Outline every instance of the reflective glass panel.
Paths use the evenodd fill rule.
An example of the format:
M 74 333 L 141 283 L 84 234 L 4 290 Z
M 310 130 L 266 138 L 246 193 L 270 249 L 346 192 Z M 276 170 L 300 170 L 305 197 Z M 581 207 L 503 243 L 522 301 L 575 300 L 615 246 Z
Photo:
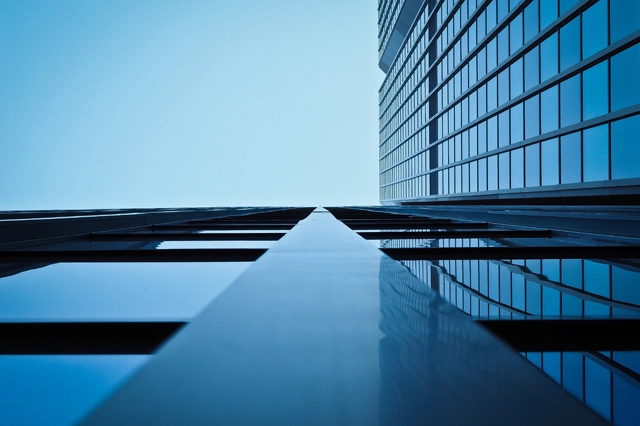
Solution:
M 586 58 L 607 47 L 608 30 L 607 9 L 607 0 L 600 0 L 582 13 L 582 41 L 583 57 Z
M 541 69 L 541 81 L 544 81 L 554 76 L 558 73 L 558 34 L 555 32 L 541 43 L 540 47 Z
M 525 159 L 526 163 L 525 170 L 525 181 L 526 187 L 535 187 L 540 186 L 540 144 L 536 144 L 525 146 Z
M 584 71 L 583 72 L 583 109 L 584 121 L 608 113 L 609 98 L 608 93 L 609 82 L 608 79 L 608 63 L 605 61 Z
M 525 85 L 524 90 L 527 91 L 534 87 L 540 83 L 539 72 L 539 50 L 537 46 L 533 49 L 525 54 L 524 58 L 525 78 Z
M 640 143 L 638 143 L 638 136 L 640 133 L 640 115 L 636 115 L 622 120 L 611 123 L 611 174 L 613 179 L 635 178 L 640 177 L 640 147 Z
M 541 93 L 541 132 L 545 133 L 559 129 L 558 128 L 558 86 L 554 86 Z
M 523 140 L 524 124 L 524 119 L 523 104 L 519 103 L 511 108 L 510 112 L 511 118 L 511 143 L 515 143 L 519 142 Z
M 540 125 L 539 96 L 537 95 L 530 98 L 525 101 L 525 138 L 531 138 L 540 135 Z
M 611 58 L 611 105 L 612 111 L 614 111 L 640 103 L 640 68 L 638 65 L 640 62 L 640 44 L 637 44 L 619 53 Z
M 611 43 L 614 43 L 619 40 L 637 30 L 640 29 L 640 2 L 636 1 L 622 0 L 610 0 L 610 15 L 611 23 L 610 27 L 611 31 Z
M 602 125 L 594 128 L 586 129 L 583 133 L 583 156 L 584 182 L 592 181 L 607 180 L 609 177 L 609 140 L 608 125 Z
M 576 64 L 580 61 L 580 18 L 579 15 L 560 29 L 560 71 L 563 71 Z
M 555 185 L 559 183 L 559 164 L 558 139 L 556 138 L 541 143 L 541 154 L 542 166 L 541 170 L 542 180 L 542 185 Z
M 578 74 L 560 83 L 560 104 L 561 108 L 560 113 L 561 127 L 563 127 L 575 124 L 581 121 L 581 95 L 580 74 Z
M 582 178 L 581 161 L 582 156 L 581 149 L 581 135 L 579 131 L 571 134 L 563 136 L 561 139 L 561 151 L 560 155 L 561 161 L 561 184 L 581 182 Z

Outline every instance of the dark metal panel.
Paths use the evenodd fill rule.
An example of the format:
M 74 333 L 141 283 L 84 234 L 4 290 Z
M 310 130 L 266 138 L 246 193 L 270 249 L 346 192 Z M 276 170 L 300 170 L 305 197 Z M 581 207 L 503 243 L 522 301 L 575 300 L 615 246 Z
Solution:
M 442 425 L 463 424 L 605 424 L 601 419 L 569 395 L 517 353 L 451 306 L 402 267 L 325 212 L 316 212 L 286 235 L 191 323 L 167 343 L 152 360 L 84 422 L 89 425 L 140 424 L 420 424 Z
M 153 250 L 75 250 L 21 251 L 0 251 L 0 263 L 43 262 L 49 263 L 62 262 L 247 262 L 254 261 L 265 253 L 267 249 L 255 249 L 175 249 Z
M 550 319 L 529 318 L 518 320 L 482 320 L 476 321 L 520 352 L 548 352 L 571 351 L 640 351 L 640 341 L 631 337 L 637 335 L 640 328 L 640 319 Z
M 31 322 L 27 323 L 0 323 L 0 354 L 142 354 L 151 354 L 168 338 L 181 328 L 186 323 L 182 322 Z
M 528 246 L 524 247 L 480 247 L 436 248 L 384 248 L 380 250 L 395 260 L 447 260 L 476 259 L 480 260 L 505 259 L 613 259 L 636 258 L 640 257 L 640 246 Z
M 491 239 L 502 238 L 550 238 L 553 233 L 549 230 L 471 230 L 461 231 L 455 230 L 453 231 L 424 231 L 402 232 L 395 231 L 389 232 L 382 231 L 378 232 L 359 232 L 359 235 L 368 240 L 387 239 L 433 239 L 456 238 L 487 238 Z
M 92 241 L 274 241 L 279 239 L 286 234 L 282 233 L 267 232 L 263 233 L 194 233 L 171 233 L 151 232 L 149 233 L 117 233 L 91 234 L 87 237 Z

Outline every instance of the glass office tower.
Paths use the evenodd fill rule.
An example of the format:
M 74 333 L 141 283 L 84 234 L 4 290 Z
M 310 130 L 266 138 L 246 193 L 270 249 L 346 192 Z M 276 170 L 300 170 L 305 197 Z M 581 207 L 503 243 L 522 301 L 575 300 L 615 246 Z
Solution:
M 387 75 L 380 89 L 380 197 L 382 204 L 508 200 L 514 201 L 567 198 L 631 197 L 640 193 L 640 145 L 637 140 L 640 120 L 640 2 L 625 0 L 409 0 L 405 1 L 379 0 L 379 66 Z

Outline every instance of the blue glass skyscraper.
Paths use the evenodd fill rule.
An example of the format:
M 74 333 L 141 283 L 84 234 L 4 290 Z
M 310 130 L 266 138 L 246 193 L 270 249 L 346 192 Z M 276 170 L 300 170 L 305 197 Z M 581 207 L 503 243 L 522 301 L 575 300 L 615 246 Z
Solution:
M 566 201 L 588 197 L 591 201 L 636 196 L 640 191 L 640 146 L 636 136 L 640 130 L 640 12 L 640 3 L 626 0 L 444 0 L 381 1 L 379 5 L 379 66 L 387 75 L 380 89 L 380 199 L 385 204 L 412 202 L 490 202 L 507 200 L 537 202 L 561 197 Z

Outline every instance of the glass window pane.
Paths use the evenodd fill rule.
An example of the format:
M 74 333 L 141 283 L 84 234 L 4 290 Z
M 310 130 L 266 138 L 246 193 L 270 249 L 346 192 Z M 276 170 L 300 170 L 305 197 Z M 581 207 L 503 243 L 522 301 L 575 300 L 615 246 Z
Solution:
M 509 189 L 510 185 L 510 163 L 509 152 L 505 152 L 500 154 L 499 155 L 499 189 Z
M 525 101 L 525 138 L 531 138 L 540 135 L 540 121 L 539 100 L 539 96 L 535 95 Z
M 640 164 L 638 160 L 640 157 L 640 143 L 638 143 L 638 136 L 640 133 L 640 114 L 632 117 L 611 123 L 611 165 L 612 179 L 636 178 L 640 176 Z
M 498 13 L 498 22 L 502 21 L 507 14 L 508 14 L 509 8 L 509 0 L 498 0 L 498 9 L 497 7 Z
M 558 16 L 558 0 L 540 0 L 540 28 L 543 29 L 553 22 Z
M 558 73 L 558 34 L 556 31 L 555 33 L 543 41 L 540 46 L 541 68 L 541 81 L 544 81 L 554 76 Z
M 536 45 L 536 47 L 527 53 L 524 58 L 525 78 L 525 91 L 527 91 L 534 87 L 540 83 L 539 72 L 539 49 Z
M 497 65 L 497 40 L 495 37 L 486 45 L 487 53 L 487 73 L 494 69 Z
M 602 125 L 597 127 L 588 129 L 583 132 L 583 156 L 584 182 L 605 180 L 609 179 L 609 140 L 608 125 Z
M 511 108 L 511 144 L 519 142 L 523 140 L 524 124 L 524 118 L 523 105 L 524 104 L 520 103 Z
M 488 151 L 495 150 L 498 146 L 498 129 L 497 116 L 492 116 L 487 122 L 487 147 Z
M 560 72 L 576 64 L 580 61 L 580 18 L 578 16 L 560 29 Z
M 509 101 L 509 89 L 510 85 L 509 78 L 509 68 L 507 68 L 498 74 L 498 105 L 501 105 Z
M 640 103 L 640 66 L 637 65 L 640 63 L 640 44 L 636 44 L 630 48 L 616 55 L 611 58 L 611 105 L 612 111 L 614 111 Z
M 482 121 L 484 122 L 479 123 L 478 128 L 478 154 L 481 154 L 487 151 L 487 139 L 486 122 Z
M 520 188 L 524 187 L 524 150 L 522 147 L 511 152 L 511 188 Z
M 611 43 L 614 43 L 619 40 L 637 30 L 640 29 L 640 2 L 633 0 L 610 0 L 610 15 L 611 23 L 610 27 L 611 31 Z
M 487 189 L 487 163 L 486 158 L 483 158 L 478 161 L 478 190 L 481 191 L 486 191 Z
M 487 32 L 487 33 L 491 30 L 496 26 L 496 0 L 492 0 L 489 4 L 486 9 Z
M 526 164 L 525 169 L 526 187 L 535 187 L 540 186 L 540 144 L 534 144 L 525 147 L 525 158 Z
M 469 167 L 470 169 L 470 192 L 477 192 L 478 188 L 477 175 L 477 162 L 473 161 L 474 162 L 471 162 Z
M 487 111 L 491 111 L 497 108 L 497 76 L 489 80 L 487 84 Z
M 497 156 L 493 155 L 487 159 L 488 163 L 487 167 L 488 181 L 488 190 L 494 190 L 498 189 L 498 171 Z
M 560 100 L 561 112 L 560 117 L 561 123 L 561 127 L 563 127 L 575 124 L 581 121 L 580 80 L 580 73 L 575 76 L 560 83 L 560 90 L 561 102 Z
M 486 84 L 479 87 L 477 93 L 479 94 L 477 95 L 478 101 L 478 117 L 480 117 L 487 113 L 487 93 Z
M 583 72 L 583 92 L 584 96 L 583 103 L 583 109 L 584 121 L 608 113 L 609 96 L 608 95 L 608 63 L 605 61 L 597 65 L 588 69 Z
M 525 43 L 532 39 L 538 32 L 538 0 L 535 0 L 525 8 L 524 13 L 524 41 Z
M 499 113 L 499 133 L 498 131 L 499 147 L 509 146 L 510 141 L 510 129 L 509 110 Z
M 546 133 L 558 129 L 558 86 L 554 86 L 541 93 L 541 132 Z
M 510 28 L 510 44 L 509 49 L 511 55 L 518 50 L 522 46 L 523 42 L 523 15 L 521 12 L 517 17 L 512 20 L 509 26 Z
M 556 138 L 541 143 L 541 165 L 542 185 L 557 185 L 559 182 L 559 173 L 558 160 L 559 156 L 558 149 L 558 139 Z
M 607 46 L 608 27 L 607 12 L 607 0 L 601 0 L 582 13 L 582 41 L 583 57 L 586 58 L 603 49 Z
M 513 99 L 523 93 L 523 60 L 524 59 L 520 58 L 510 66 L 510 90 L 511 88 L 510 98 Z
M 566 12 L 572 7 L 580 1 L 578 0 L 560 0 L 560 14 L 561 16 Z
M 582 155 L 581 152 L 581 136 L 579 131 L 562 137 L 561 140 L 561 184 L 581 182 L 582 177 L 581 162 Z
M 497 37 L 498 41 L 498 57 L 497 61 L 499 65 L 501 63 L 508 58 L 509 54 L 509 27 L 507 26 L 501 30 Z

